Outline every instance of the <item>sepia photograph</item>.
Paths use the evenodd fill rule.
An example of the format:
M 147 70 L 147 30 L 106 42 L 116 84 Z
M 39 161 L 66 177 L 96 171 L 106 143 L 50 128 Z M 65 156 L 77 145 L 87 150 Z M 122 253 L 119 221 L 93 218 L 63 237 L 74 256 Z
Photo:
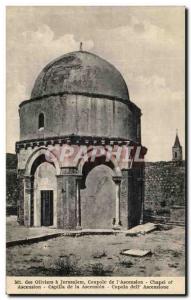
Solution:
M 14 294 L 185 294 L 186 263 L 186 132 L 185 52 L 186 48 L 186 8 L 181 6 L 22 6 L 7 6 L 6 11 L 6 257 L 7 294 Z

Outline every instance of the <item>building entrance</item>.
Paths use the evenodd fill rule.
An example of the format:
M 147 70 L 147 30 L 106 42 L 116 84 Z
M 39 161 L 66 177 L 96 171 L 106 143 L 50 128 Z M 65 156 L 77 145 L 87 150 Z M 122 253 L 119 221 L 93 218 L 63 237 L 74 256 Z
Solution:
M 41 226 L 49 226 L 53 225 L 53 191 L 51 190 L 41 190 Z

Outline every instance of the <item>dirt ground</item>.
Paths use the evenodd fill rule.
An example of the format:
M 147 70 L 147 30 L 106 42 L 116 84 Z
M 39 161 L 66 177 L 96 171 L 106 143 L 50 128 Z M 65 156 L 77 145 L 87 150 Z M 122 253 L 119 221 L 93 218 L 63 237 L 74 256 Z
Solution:
M 6 219 L 6 240 L 9 241 L 17 240 L 26 238 L 33 237 L 41 235 L 45 235 L 47 234 L 60 232 L 60 230 L 48 227 L 32 228 L 28 228 L 24 226 L 20 226 L 17 222 L 17 217 L 15 216 L 8 216 Z
M 183 227 L 175 227 L 171 229 L 163 231 L 155 231 L 148 234 L 135 237 L 126 237 L 124 233 L 113 235 L 94 235 L 74 237 L 64 236 L 37 243 L 31 245 L 15 246 L 7 249 L 7 275 L 12 276 L 80 276 L 183 276 L 185 271 L 185 232 Z M 143 257 L 133 257 L 120 254 L 123 249 L 135 249 L 152 250 L 152 255 Z M 9 231 L 12 227 L 8 227 Z

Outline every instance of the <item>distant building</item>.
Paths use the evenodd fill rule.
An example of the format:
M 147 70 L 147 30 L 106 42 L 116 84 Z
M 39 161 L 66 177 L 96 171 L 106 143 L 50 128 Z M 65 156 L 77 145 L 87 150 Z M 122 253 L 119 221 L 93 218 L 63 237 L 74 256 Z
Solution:
M 170 161 L 146 162 L 145 167 L 145 174 L 144 178 L 145 182 L 144 199 L 144 221 L 146 222 L 150 221 L 153 222 L 154 221 L 171 223 L 183 225 L 185 220 L 185 162 L 182 158 L 182 147 L 179 140 L 178 133 L 176 133 L 175 141 L 172 150 L 172 160 Z
M 175 161 L 181 161 L 182 159 L 182 147 L 179 140 L 178 133 L 176 133 L 176 137 L 175 139 L 174 146 L 172 148 L 172 160 Z

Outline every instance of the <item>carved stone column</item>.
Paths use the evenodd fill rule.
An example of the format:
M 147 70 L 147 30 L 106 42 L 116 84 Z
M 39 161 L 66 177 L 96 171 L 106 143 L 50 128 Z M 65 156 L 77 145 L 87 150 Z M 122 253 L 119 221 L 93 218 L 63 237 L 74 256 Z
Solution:
M 113 177 L 113 181 L 115 182 L 116 188 L 116 217 L 114 227 L 115 229 L 119 229 L 121 228 L 120 213 L 120 191 L 121 177 Z
M 62 214 L 63 216 L 63 196 L 64 192 L 63 185 L 63 175 L 56 175 L 57 179 L 57 214 L 56 227 L 60 228 L 64 228 L 64 220 Z
M 29 227 L 33 225 L 32 217 L 33 219 L 33 176 L 24 176 L 24 225 Z
M 138 188 L 138 198 L 141 204 L 140 205 L 141 212 L 140 215 L 140 224 L 143 224 L 144 222 L 144 179 L 143 177 L 139 177 L 137 180 Z
M 18 170 L 17 182 L 18 182 L 18 193 L 17 210 L 17 220 L 20 225 L 24 225 L 24 170 Z
M 122 178 L 120 188 L 120 219 L 123 229 L 127 229 L 128 227 L 128 199 L 129 187 L 128 183 L 129 177 L 129 170 L 127 169 L 123 169 L 122 172 Z
M 81 228 L 81 205 L 80 190 L 81 180 L 81 176 L 79 175 L 76 180 L 76 214 L 77 224 L 76 229 L 80 230 Z

